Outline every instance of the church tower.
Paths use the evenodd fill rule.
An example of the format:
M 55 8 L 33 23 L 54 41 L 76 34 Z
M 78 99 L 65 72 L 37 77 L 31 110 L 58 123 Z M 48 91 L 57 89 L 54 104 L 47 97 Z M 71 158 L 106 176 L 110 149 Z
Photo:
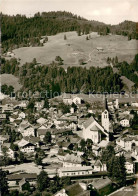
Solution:
M 103 128 L 108 132 L 109 132 L 109 114 L 107 104 L 107 99 L 105 96 L 104 109 L 102 113 L 102 120 L 101 118 Z

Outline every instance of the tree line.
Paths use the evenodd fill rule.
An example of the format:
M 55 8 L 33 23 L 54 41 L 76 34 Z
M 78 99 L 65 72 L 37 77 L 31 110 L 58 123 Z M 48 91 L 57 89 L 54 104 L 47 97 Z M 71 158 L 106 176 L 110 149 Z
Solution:
M 132 62 L 129 64 L 128 63 L 124 61 L 124 62 L 117 63 L 116 66 L 119 70 L 119 74 L 125 76 L 129 79 L 135 83 L 134 88 L 137 89 L 138 87 L 138 54 L 136 54 Z
M 37 64 L 36 59 L 35 59 L 30 63 L 26 63 L 21 67 L 18 66 L 18 62 L 15 60 L 2 60 L 1 74 L 2 73 L 12 73 L 12 74 L 20 77 L 20 82 L 21 82 L 23 86 L 21 90 L 21 91 L 32 92 L 44 92 L 44 94 L 47 90 L 48 95 L 47 97 L 51 96 L 52 92 L 52 96 L 56 96 L 64 92 L 69 93 L 80 93 L 80 92 L 88 94 L 89 93 L 95 93 L 100 92 L 98 93 L 111 92 L 120 92 L 123 87 L 120 77 L 118 74 L 114 74 L 112 68 L 108 66 L 109 67 L 101 68 L 91 67 L 89 70 L 85 68 L 79 67 L 68 67 L 66 71 L 55 62 L 54 62 L 50 65 L 45 65 L 41 66 Z
M 118 24 L 120 25 L 107 25 L 103 23 L 91 20 L 92 21 L 89 21 L 79 16 L 73 14 L 69 12 L 63 12 L 60 11 L 56 12 L 49 12 L 37 13 L 32 17 L 27 18 L 25 15 L 21 15 L 11 16 L 2 14 L 1 20 L 2 28 L 2 51 L 5 52 L 19 47 L 32 46 L 41 46 L 44 44 L 40 43 L 41 36 L 46 36 L 54 35 L 61 32 L 76 31 L 79 36 L 82 34 L 88 34 L 92 31 L 97 32 L 102 35 L 106 35 L 111 32 L 112 33 L 120 35 L 128 36 L 129 40 L 132 39 L 138 39 L 138 35 L 136 32 L 136 23 L 130 21 L 126 21 L 123 23 Z

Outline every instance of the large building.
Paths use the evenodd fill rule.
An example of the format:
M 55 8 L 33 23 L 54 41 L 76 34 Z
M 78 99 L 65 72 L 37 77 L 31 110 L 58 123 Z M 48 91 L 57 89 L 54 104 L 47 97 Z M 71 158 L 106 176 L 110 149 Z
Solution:
M 105 131 L 103 127 L 92 117 L 90 118 L 86 121 L 85 122 L 83 125 L 83 137 L 85 140 L 90 139 L 96 144 L 101 142 L 103 140 L 109 140 L 109 135 L 107 131 Z

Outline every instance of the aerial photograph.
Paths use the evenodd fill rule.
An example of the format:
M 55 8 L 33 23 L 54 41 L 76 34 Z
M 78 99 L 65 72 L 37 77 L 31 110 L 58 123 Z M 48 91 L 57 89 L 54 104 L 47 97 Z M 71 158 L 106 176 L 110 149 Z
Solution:
M 15 0 L 0 0 L 0 119 L 0 196 L 138 196 L 138 8 L 138 0 Z

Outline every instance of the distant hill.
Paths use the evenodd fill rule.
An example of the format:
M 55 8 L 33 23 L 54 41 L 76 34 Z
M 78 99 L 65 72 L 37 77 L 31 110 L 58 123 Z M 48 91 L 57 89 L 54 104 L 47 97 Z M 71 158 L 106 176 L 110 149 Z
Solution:
M 114 26 L 104 24 L 104 23 L 92 20 L 90 21 L 84 18 L 73 14 L 69 12 L 62 11 L 58 11 L 56 12 L 50 12 L 36 13 L 33 17 L 27 18 L 26 16 L 22 15 L 11 16 L 5 15 L 2 14 L 1 25 L 2 23 L 2 51 L 5 52 L 9 50 L 21 47 L 28 46 L 41 46 L 42 44 L 40 41 L 41 36 L 50 35 L 54 35 L 61 32 L 77 31 L 79 37 L 82 34 L 88 34 L 92 31 L 100 33 L 98 34 L 106 35 L 109 33 L 113 33 L 121 35 L 128 36 L 129 39 L 138 39 L 138 35 L 136 33 L 136 22 L 126 21 L 117 25 L 112 25 Z
M 138 34 L 136 32 L 136 24 L 137 26 L 136 22 L 131 21 L 127 21 L 127 20 L 123 22 L 118 24 L 119 25 L 113 25 L 111 26 L 111 30 L 113 33 L 120 34 L 125 36 L 129 36 L 128 37 L 129 40 L 133 38 L 136 39 L 138 39 Z

